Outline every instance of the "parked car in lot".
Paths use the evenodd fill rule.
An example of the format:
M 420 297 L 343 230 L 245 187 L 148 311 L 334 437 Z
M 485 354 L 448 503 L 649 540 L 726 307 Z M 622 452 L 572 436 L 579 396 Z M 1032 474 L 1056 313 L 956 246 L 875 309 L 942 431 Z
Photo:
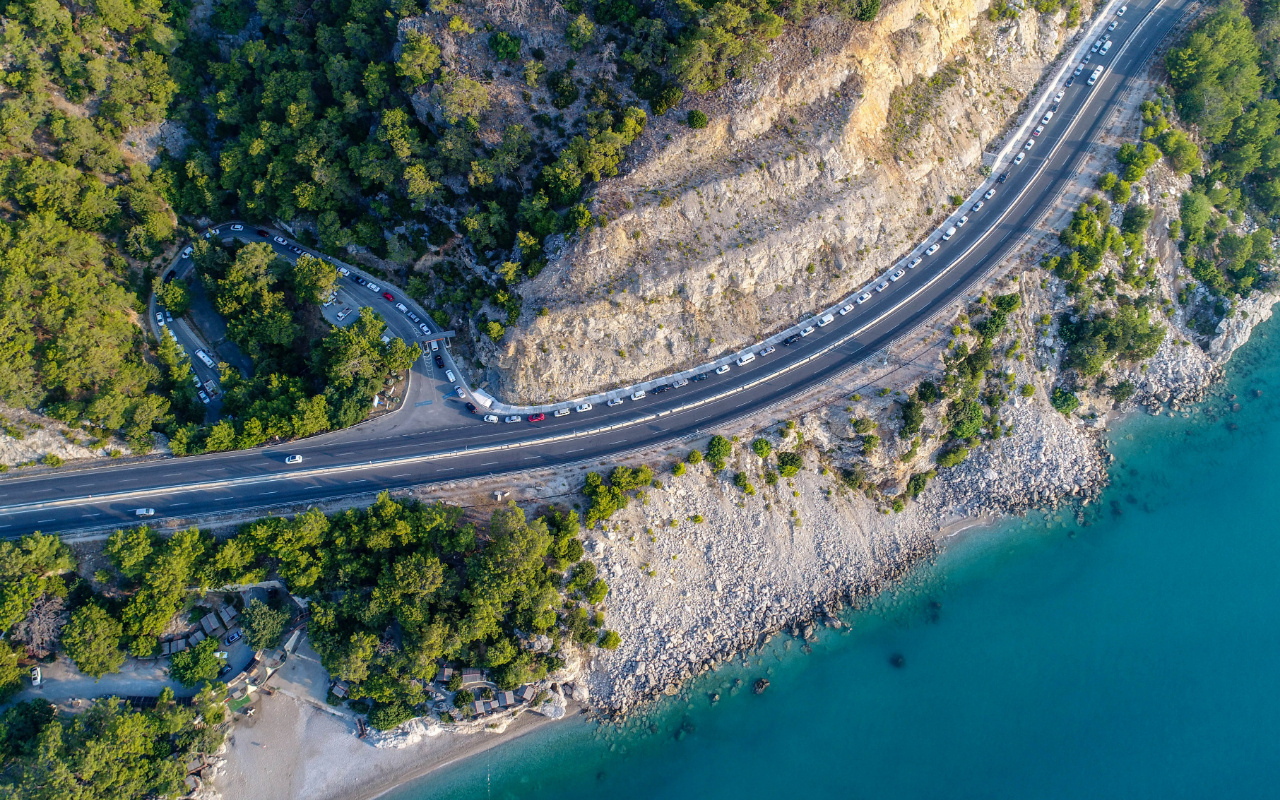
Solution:
M 461 398 L 461 397 L 465 396 L 465 389 L 461 385 L 457 385 L 453 387 L 455 395 Z
M 578 405 L 575 409 L 576 412 L 581 413 L 591 411 L 593 407 L 591 403 L 583 403 Z
M 226 638 L 225 643 L 228 647 L 229 646 L 240 640 L 244 636 L 243 631 L 238 630 L 232 633 Z
M 568 415 L 571 411 L 571 408 L 565 407 L 556 410 L 552 415 L 557 418 Z
M 499 418 L 495 415 L 490 414 L 483 417 L 483 421 L 487 423 L 499 423 Z
M 446 379 L 452 384 L 456 379 L 454 373 L 450 370 L 446 370 Z
M 42 673 L 40 667 L 32 667 L 30 674 L 31 680 L 32 687 L 38 687 L 42 685 Z
M 716 369 L 715 372 L 718 376 L 729 372 L 731 368 L 726 364 Z
M 476 405 L 470 402 L 466 402 L 464 406 L 468 412 L 474 414 L 478 412 L 478 409 Z
M 201 402 L 205 404 L 209 404 L 211 400 L 204 390 L 199 390 L 198 395 Z
M 185 259 L 191 257 L 193 253 L 193 246 L 187 246 L 182 252 L 181 257 Z
M 285 463 L 290 465 L 302 463 L 303 459 L 303 456 L 299 454 L 292 454 L 285 458 Z
M 443 369 L 446 366 L 442 357 L 439 353 L 435 353 L 433 360 L 437 368 Z
M 439 340 L 432 340 L 430 343 L 430 349 L 433 353 L 439 350 Z
M 165 326 L 165 321 L 163 313 L 158 311 L 155 316 L 157 321 L 160 326 Z
M 341 321 L 347 317 L 351 312 L 351 307 L 345 307 L 340 311 L 339 311 L 336 317 L 338 321 Z

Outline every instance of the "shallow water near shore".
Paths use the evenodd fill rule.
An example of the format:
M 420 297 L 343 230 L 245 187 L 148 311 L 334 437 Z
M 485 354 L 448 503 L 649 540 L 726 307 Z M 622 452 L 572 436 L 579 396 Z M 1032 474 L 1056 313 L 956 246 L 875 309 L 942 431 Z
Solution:
M 1274 320 L 1260 327 L 1228 366 L 1228 383 L 1188 419 L 1139 415 L 1113 430 L 1112 486 L 1080 525 L 1072 512 L 1034 516 L 955 537 L 936 561 L 870 607 L 848 617 L 852 629 L 824 630 L 808 655 L 797 641 L 780 636 L 764 652 L 692 682 L 685 691 L 620 729 L 568 721 L 420 779 L 387 795 L 390 800 L 501 798 L 672 798 L 889 797 L 1145 798 L 1274 796 L 1280 773 L 1280 695 L 1274 688 L 1280 669 L 1280 515 L 1280 328 Z M 750 683 L 765 675 L 772 684 L 762 696 L 751 694 Z M 1238 394 L 1234 412 L 1222 391 Z

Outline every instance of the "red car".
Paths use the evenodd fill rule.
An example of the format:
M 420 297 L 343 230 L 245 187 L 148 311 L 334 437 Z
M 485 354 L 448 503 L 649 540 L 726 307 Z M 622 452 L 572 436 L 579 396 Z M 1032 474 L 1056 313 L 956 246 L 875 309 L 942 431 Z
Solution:
M 536 413 L 529 416 L 528 421 L 533 423 L 545 421 L 545 413 Z
M 387 301 L 394 302 L 394 298 L 393 295 L 385 291 L 382 295 Z

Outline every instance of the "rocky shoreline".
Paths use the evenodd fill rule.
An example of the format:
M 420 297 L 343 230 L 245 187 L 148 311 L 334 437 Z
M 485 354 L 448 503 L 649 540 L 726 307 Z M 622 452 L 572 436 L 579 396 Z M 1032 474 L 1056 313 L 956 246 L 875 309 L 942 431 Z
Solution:
M 807 639 L 818 625 L 841 626 L 840 612 L 861 605 L 937 554 L 940 540 L 956 528 L 1038 510 L 1072 509 L 1081 518 L 1109 484 L 1108 425 L 1137 410 L 1173 415 L 1209 397 L 1232 353 L 1247 340 L 1254 326 L 1269 318 L 1278 295 L 1259 292 L 1226 321 L 1207 348 L 1178 344 L 1176 327 L 1144 371 L 1134 367 L 1138 393 L 1119 409 L 1099 398 L 1084 398 L 1100 407 L 1094 419 L 1069 418 L 1040 403 L 1017 401 L 1006 413 L 1013 433 L 977 449 L 964 464 L 945 472 L 902 514 L 888 515 L 842 487 L 831 476 L 807 470 L 786 483 L 786 491 L 747 496 L 700 465 L 649 494 L 646 504 L 618 514 L 604 530 L 587 532 L 588 549 L 612 584 L 609 623 L 621 632 L 625 643 L 617 652 L 599 654 L 587 666 L 576 695 L 600 719 L 617 719 L 663 697 L 678 695 L 686 681 L 758 649 L 780 632 Z

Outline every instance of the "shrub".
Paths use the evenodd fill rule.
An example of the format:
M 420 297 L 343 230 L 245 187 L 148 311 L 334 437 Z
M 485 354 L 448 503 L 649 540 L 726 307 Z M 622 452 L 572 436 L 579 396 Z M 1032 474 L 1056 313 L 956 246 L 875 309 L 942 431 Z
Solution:
M 1114 401 L 1118 403 L 1123 403 L 1129 399 L 1134 395 L 1136 388 L 1132 381 L 1125 380 L 1110 389 L 1110 394 Z
M 767 459 L 771 453 L 772 449 L 771 443 L 767 439 L 761 438 L 756 438 L 752 444 L 752 449 L 754 453 L 762 459 Z
M 866 479 L 864 472 L 860 466 L 856 466 L 842 469 L 841 474 L 841 480 L 847 487 L 853 490 L 861 489 Z
M 397 700 L 386 704 L 381 704 L 370 712 L 367 717 L 370 725 L 378 730 L 390 730 L 414 717 L 413 712 L 403 703 Z
M 621 638 L 617 632 L 610 630 L 605 630 L 599 640 L 598 645 L 601 649 L 615 650 L 620 646 Z
M 904 437 L 912 436 L 920 431 L 924 421 L 924 407 L 922 402 L 912 399 L 902 404 L 901 409 L 903 424 L 901 432 Z
M 707 127 L 709 120 L 705 113 L 697 109 L 693 109 L 688 112 L 687 121 L 688 126 L 693 129 L 702 129 Z
M 764 477 L 766 485 L 772 486 L 776 486 L 778 479 L 778 474 L 772 470 L 766 470 Z
M 935 471 L 931 470 L 925 473 L 918 473 L 913 475 L 908 481 L 905 492 L 909 496 L 914 499 L 926 488 L 928 481 L 936 475 Z
M 734 485 L 743 492 L 748 495 L 755 495 L 755 490 L 753 486 L 748 480 L 746 473 L 740 472 L 734 476 Z
M 801 455 L 797 452 L 780 452 L 777 457 L 779 472 L 783 477 L 791 477 L 797 474 L 803 466 L 803 460 Z
M 1080 400 L 1074 393 L 1063 388 L 1059 387 L 1053 390 L 1051 397 L 1051 403 L 1054 408 L 1064 414 L 1069 414 L 1076 410 L 1080 405 Z
M 597 578 L 589 586 L 585 594 L 585 598 L 588 603 L 592 605 L 596 605 L 602 602 L 608 594 L 609 588 L 608 584 L 602 579 Z M 585 564 L 591 562 L 581 562 Z
M 503 31 L 496 31 L 489 38 L 488 43 L 496 58 L 501 61 L 514 61 L 518 59 L 521 47 L 521 40 L 517 37 Z
M 1033 384 L 1029 383 L 1024 383 L 1021 388 L 1020 393 L 1022 397 L 1032 397 L 1035 393 L 1035 388 Z
M 684 475 L 686 471 L 686 466 L 684 462 L 676 462 L 672 470 L 673 475 L 678 477 Z
M 698 450 L 692 450 L 686 458 L 687 464 L 696 465 L 702 462 L 702 453 Z
M 965 460 L 969 453 L 968 449 L 964 447 L 958 447 L 939 454 L 936 460 L 937 465 L 941 468 L 949 468 L 957 466 Z
M 724 468 L 728 459 L 732 452 L 732 444 L 726 437 L 719 435 L 715 435 L 710 440 L 707 447 L 707 459 L 713 471 L 718 471 Z
M 863 455 L 869 455 L 874 452 L 881 442 L 880 437 L 874 434 L 868 434 L 863 438 L 862 445 L 862 451 Z

